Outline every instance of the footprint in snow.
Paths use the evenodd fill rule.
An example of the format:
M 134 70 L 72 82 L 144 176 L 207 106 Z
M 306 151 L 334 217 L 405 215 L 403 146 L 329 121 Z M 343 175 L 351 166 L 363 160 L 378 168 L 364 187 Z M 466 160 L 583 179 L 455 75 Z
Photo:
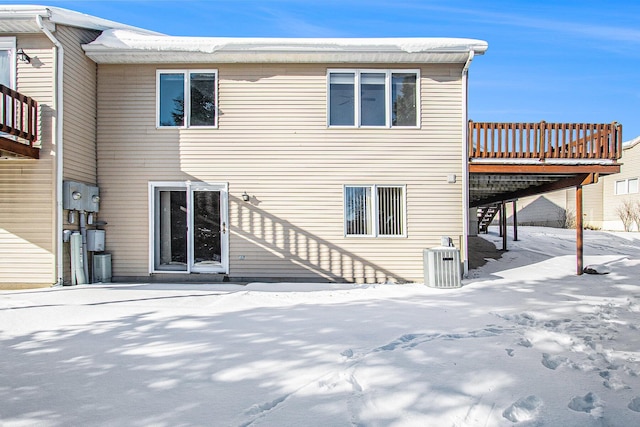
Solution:
M 610 371 L 602 371 L 599 375 L 606 380 L 603 383 L 604 386 L 612 390 L 617 391 L 625 389 L 630 389 L 630 387 L 621 380 L 614 374 Z
M 538 414 L 543 402 L 540 398 L 534 395 L 519 399 L 502 412 L 503 417 L 514 423 L 534 420 Z
M 340 353 L 343 356 L 347 358 L 349 358 L 353 357 L 354 353 L 352 349 L 347 349 Z
M 505 350 L 510 357 L 513 357 L 515 352 L 514 349 L 510 348 L 506 348 Z
M 529 339 L 522 337 L 524 338 L 519 339 L 517 343 L 517 345 L 528 348 L 531 348 L 533 345 Z
M 547 353 L 543 353 L 542 364 L 549 369 L 554 370 L 561 366 L 569 364 L 569 359 L 565 357 L 561 356 L 552 356 Z
M 636 397 L 629 403 L 628 408 L 631 410 L 635 412 L 640 412 L 640 397 Z
M 583 396 L 577 396 L 572 399 L 568 405 L 569 408 L 575 411 L 588 413 L 594 416 L 601 416 L 603 404 L 601 400 L 595 393 L 590 392 Z

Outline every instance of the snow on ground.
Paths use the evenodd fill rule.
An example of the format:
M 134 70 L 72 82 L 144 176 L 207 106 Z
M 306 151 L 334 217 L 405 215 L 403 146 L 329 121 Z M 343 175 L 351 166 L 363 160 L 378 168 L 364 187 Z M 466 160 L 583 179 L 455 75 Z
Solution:
M 326 284 L 172 285 L 115 284 L 0 292 L 0 424 L 4 426 L 65 426 L 74 425 L 157 426 L 640 426 L 640 233 L 585 232 L 585 265 L 606 266 L 610 274 L 575 276 L 575 230 L 520 227 L 518 242 L 508 241 L 510 252 L 472 272 L 461 289 L 435 289 L 420 285 L 330 285 Z M 500 238 L 493 232 L 484 237 L 499 244 Z

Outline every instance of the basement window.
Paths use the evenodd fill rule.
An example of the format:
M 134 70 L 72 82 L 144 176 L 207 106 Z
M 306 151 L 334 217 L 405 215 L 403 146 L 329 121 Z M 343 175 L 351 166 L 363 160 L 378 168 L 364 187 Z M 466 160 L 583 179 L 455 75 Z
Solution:
M 345 185 L 344 190 L 344 218 L 345 236 L 362 237 L 406 237 L 406 199 L 404 186 L 376 185 Z

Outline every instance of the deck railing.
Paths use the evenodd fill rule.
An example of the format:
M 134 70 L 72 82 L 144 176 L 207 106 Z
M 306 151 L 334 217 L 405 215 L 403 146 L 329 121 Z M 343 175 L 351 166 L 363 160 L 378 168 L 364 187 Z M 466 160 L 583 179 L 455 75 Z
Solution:
M 37 132 L 37 115 L 38 106 L 35 100 L 3 85 L 0 85 L 0 92 L 2 98 L 0 108 L 0 132 L 18 137 L 20 139 L 28 141 L 26 145 L 33 146 L 38 137 Z
M 585 124 L 547 123 L 543 121 L 538 123 L 485 123 L 469 121 L 468 137 L 469 151 L 470 158 L 479 158 L 502 159 L 508 158 L 555 159 L 606 159 L 615 160 L 619 159 L 622 153 L 622 125 L 616 123 L 606 124 Z

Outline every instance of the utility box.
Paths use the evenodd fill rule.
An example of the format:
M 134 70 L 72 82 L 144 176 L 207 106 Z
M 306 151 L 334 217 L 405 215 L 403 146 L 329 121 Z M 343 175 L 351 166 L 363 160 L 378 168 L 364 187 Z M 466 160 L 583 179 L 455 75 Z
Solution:
M 96 252 L 103 252 L 105 249 L 105 230 L 87 230 L 87 251 Z
M 456 288 L 461 287 L 462 270 L 462 266 L 460 262 L 460 250 L 452 247 L 437 247 L 430 249 L 425 249 L 423 254 L 424 258 L 424 279 L 427 286 L 438 288 Z
M 100 199 L 99 187 L 73 181 L 63 181 L 63 209 L 90 212 L 98 212 Z
M 63 208 L 69 210 L 78 210 L 76 211 L 84 210 L 84 203 L 86 198 L 85 194 L 86 190 L 86 186 L 85 184 L 73 181 L 63 181 Z
M 93 283 L 107 283 L 111 282 L 112 275 L 111 270 L 111 254 L 107 253 L 101 254 L 93 254 Z

